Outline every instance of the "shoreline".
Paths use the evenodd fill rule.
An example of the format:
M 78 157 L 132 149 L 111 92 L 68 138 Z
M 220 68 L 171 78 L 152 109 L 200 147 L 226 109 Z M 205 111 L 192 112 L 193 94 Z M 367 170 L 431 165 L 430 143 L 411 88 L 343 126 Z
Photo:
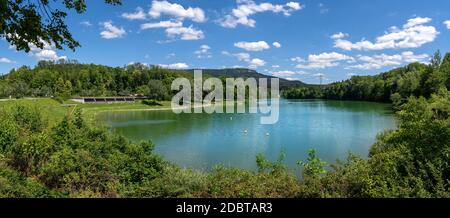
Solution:
M 120 112 L 139 111 L 162 111 L 173 110 L 173 108 L 169 107 L 163 107 L 161 108 L 139 108 L 119 109 L 108 109 L 95 111 L 96 113 L 105 112 Z M 214 103 L 216 104 L 198 105 L 191 105 L 190 107 L 191 109 L 196 108 L 210 107 L 217 106 L 222 106 L 232 104 L 230 103 Z M 180 107 L 174 109 L 180 110 L 188 108 L 190 106 L 183 106 L 185 107 Z M 233 102 L 233 104 L 241 104 L 244 102 Z M 88 108 L 84 108 L 82 109 L 86 109 Z

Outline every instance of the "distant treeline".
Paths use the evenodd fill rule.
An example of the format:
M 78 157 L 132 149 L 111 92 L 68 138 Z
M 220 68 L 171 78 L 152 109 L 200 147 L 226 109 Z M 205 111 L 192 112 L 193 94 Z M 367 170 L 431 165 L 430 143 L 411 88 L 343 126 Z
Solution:
M 76 96 L 128 96 L 131 94 L 142 94 L 156 100 L 168 100 L 176 93 L 170 90 L 173 79 L 181 77 L 188 78 L 192 83 L 193 77 L 193 70 L 171 70 L 165 69 L 155 66 L 148 66 L 143 64 L 137 63 L 121 67 L 110 67 L 102 65 L 90 64 L 81 64 L 74 60 L 61 60 L 56 62 L 50 61 L 41 61 L 33 68 L 25 66 L 12 70 L 7 74 L 0 77 L 0 98 L 43 97 L 51 97 L 66 98 Z M 273 78 L 273 77 L 258 73 L 253 70 L 241 68 L 234 69 L 223 69 L 217 70 L 205 69 L 203 75 L 204 79 L 212 77 L 216 77 L 222 80 L 225 90 L 225 82 L 226 78 L 255 78 L 256 80 L 260 78 Z M 289 81 L 281 78 L 279 82 L 281 90 L 291 87 L 304 86 L 306 85 L 298 81 Z M 270 81 L 267 86 L 270 87 Z
M 128 65 L 124 67 L 110 67 L 102 65 L 88 64 L 81 64 L 76 61 L 66 61 L 62 60 L 57 62 L 41 61 L 32 69 L 26 66 L 16 69 L 5 75 L 0 80 L 0 97 L 21 97 L 25 96 L 40 97 L 59 96 L 63 97 L 74 96 L 125 96 L 136 93 L 148 95 L 149 93 L 154 98 L 160 100 L 167 99 L 170 94 L 170 84 L 176 78 L 182 76 L 189 78 L 193 76 L 185 72 L 175 72 L 155 67 L 151 67 L 141 64 Z
M 430 97 L 431 94 L 444 87 L 450 90 L 450 52 L 442 59 L 440 52 L 436 52 L 432 59 L 430 64 L 415 63 L 380 74 L 373 76 L 354 76 L 350 79 L 324 86 L 312 87 L 298 87 L 289 89 L 283 92 L 284 97 L 290 99 L 308 99 L 317 98 L 341 100 L 358 100 L 384 102 L 392 102 L 395 104 L 399 104 L 404 101 L 410 96 L 420 97 L 418 96 Z

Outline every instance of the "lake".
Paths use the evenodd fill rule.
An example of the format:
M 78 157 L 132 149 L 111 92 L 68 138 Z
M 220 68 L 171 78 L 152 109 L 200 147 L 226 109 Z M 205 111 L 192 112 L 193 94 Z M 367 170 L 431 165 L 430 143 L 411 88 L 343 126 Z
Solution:
M 166 159 L 181 166 L 207 170 L 219 163 L 229 166 L 233 166 L 248 169 L 256 169 L 255 159 L 258 153 L 264 153 L 269 160 L 276 160 L 283 150 L 285 154 L 285 162 L 292 170 L 297 168 L 297 161 L 306 159 L 310 148 L 316 149 L 320 158 L 329 163 L 335 163 L 336 159 L 345 159 L 350 151 L 363 157 L 367 157 L 370 147 L 375 141 L 377 134 L 387 129 L 395 128 L 395 118 L 389 105 L 385 104 L 365 102 L 308 100 L 281 100 L 279 122 L 273 125 L 260 125 L 261 114 L 175 114 L 171 111 L 146 111 L 104 112 L 97 115 L 98 120 L 110 127 L 112 131 L 119 133 L 134 141 L 151 140 L 157 145 L 156 151 Z

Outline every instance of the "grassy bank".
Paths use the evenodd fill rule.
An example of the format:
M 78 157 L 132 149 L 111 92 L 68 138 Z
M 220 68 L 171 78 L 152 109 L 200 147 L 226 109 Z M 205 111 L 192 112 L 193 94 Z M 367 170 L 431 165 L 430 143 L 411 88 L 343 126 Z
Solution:
M 22 99 L 15 99 L 9 100 L 7 99 L 0 101 L 0 110 L 4 110 L 8 109 L 17 105 L 24 105 L 32 107 L 36 107 L 40 108 L 43 112 L 42 114 L 44 119 L 48 121 L 50 124 L 54 124 L 60 122 L 64 117 L 72 114 L 76 108 L 82 110 L 83 117 L 87 122 L 91 123 L 95 123 L 95 118 L 97 114 L 105 111 L 117 111 L 140 110 L 169 110 L 172 108 L 170 107 L 171 101 L 166 101 L 158 102 L 162 105 L 151 106 L 143 104 L 140 100 L 133 103 L 102 104 L 84 104 L 68 100 L 61 104 L 61 103 L 57 101 L 50 98 L 24 98 Z

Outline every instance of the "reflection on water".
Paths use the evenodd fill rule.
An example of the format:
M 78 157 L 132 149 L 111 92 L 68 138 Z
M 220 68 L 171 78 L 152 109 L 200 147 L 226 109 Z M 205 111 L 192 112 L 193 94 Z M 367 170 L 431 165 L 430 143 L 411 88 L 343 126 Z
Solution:
M 256 169 L 255 156 L 259 153 L 264 153 L 269 159 L 276 160 L 281 150 L 286 152 L 285 164 L 294 169 L 297 161 L 306 159 L 308 148 L 315 148 L 322 159 L 333 164 L 337 158 L 344 159 L 349 151 L 366 157 L 369 149 L 375 140 L 376 135 L 386 129 L 395 128 L 395 121 L 388 105 L 368 102 L 331 101 L 313 100 L 297 100 L 293 101 L 281 100 L 280 105 L 280 118 L 278 123 L 274 125 L 260 125 L 260 114 L 175 114 L 171 111 L 149 111 L 107 112 L 99 114 L 98 118 L 117 132 L 133 140 L 152 140 L 157 146 L 155 150 L 167 159 L 185 167 L 191 167 L 199 169 L 207 169 L 219 163 L 227 165 L 250 169 Z

